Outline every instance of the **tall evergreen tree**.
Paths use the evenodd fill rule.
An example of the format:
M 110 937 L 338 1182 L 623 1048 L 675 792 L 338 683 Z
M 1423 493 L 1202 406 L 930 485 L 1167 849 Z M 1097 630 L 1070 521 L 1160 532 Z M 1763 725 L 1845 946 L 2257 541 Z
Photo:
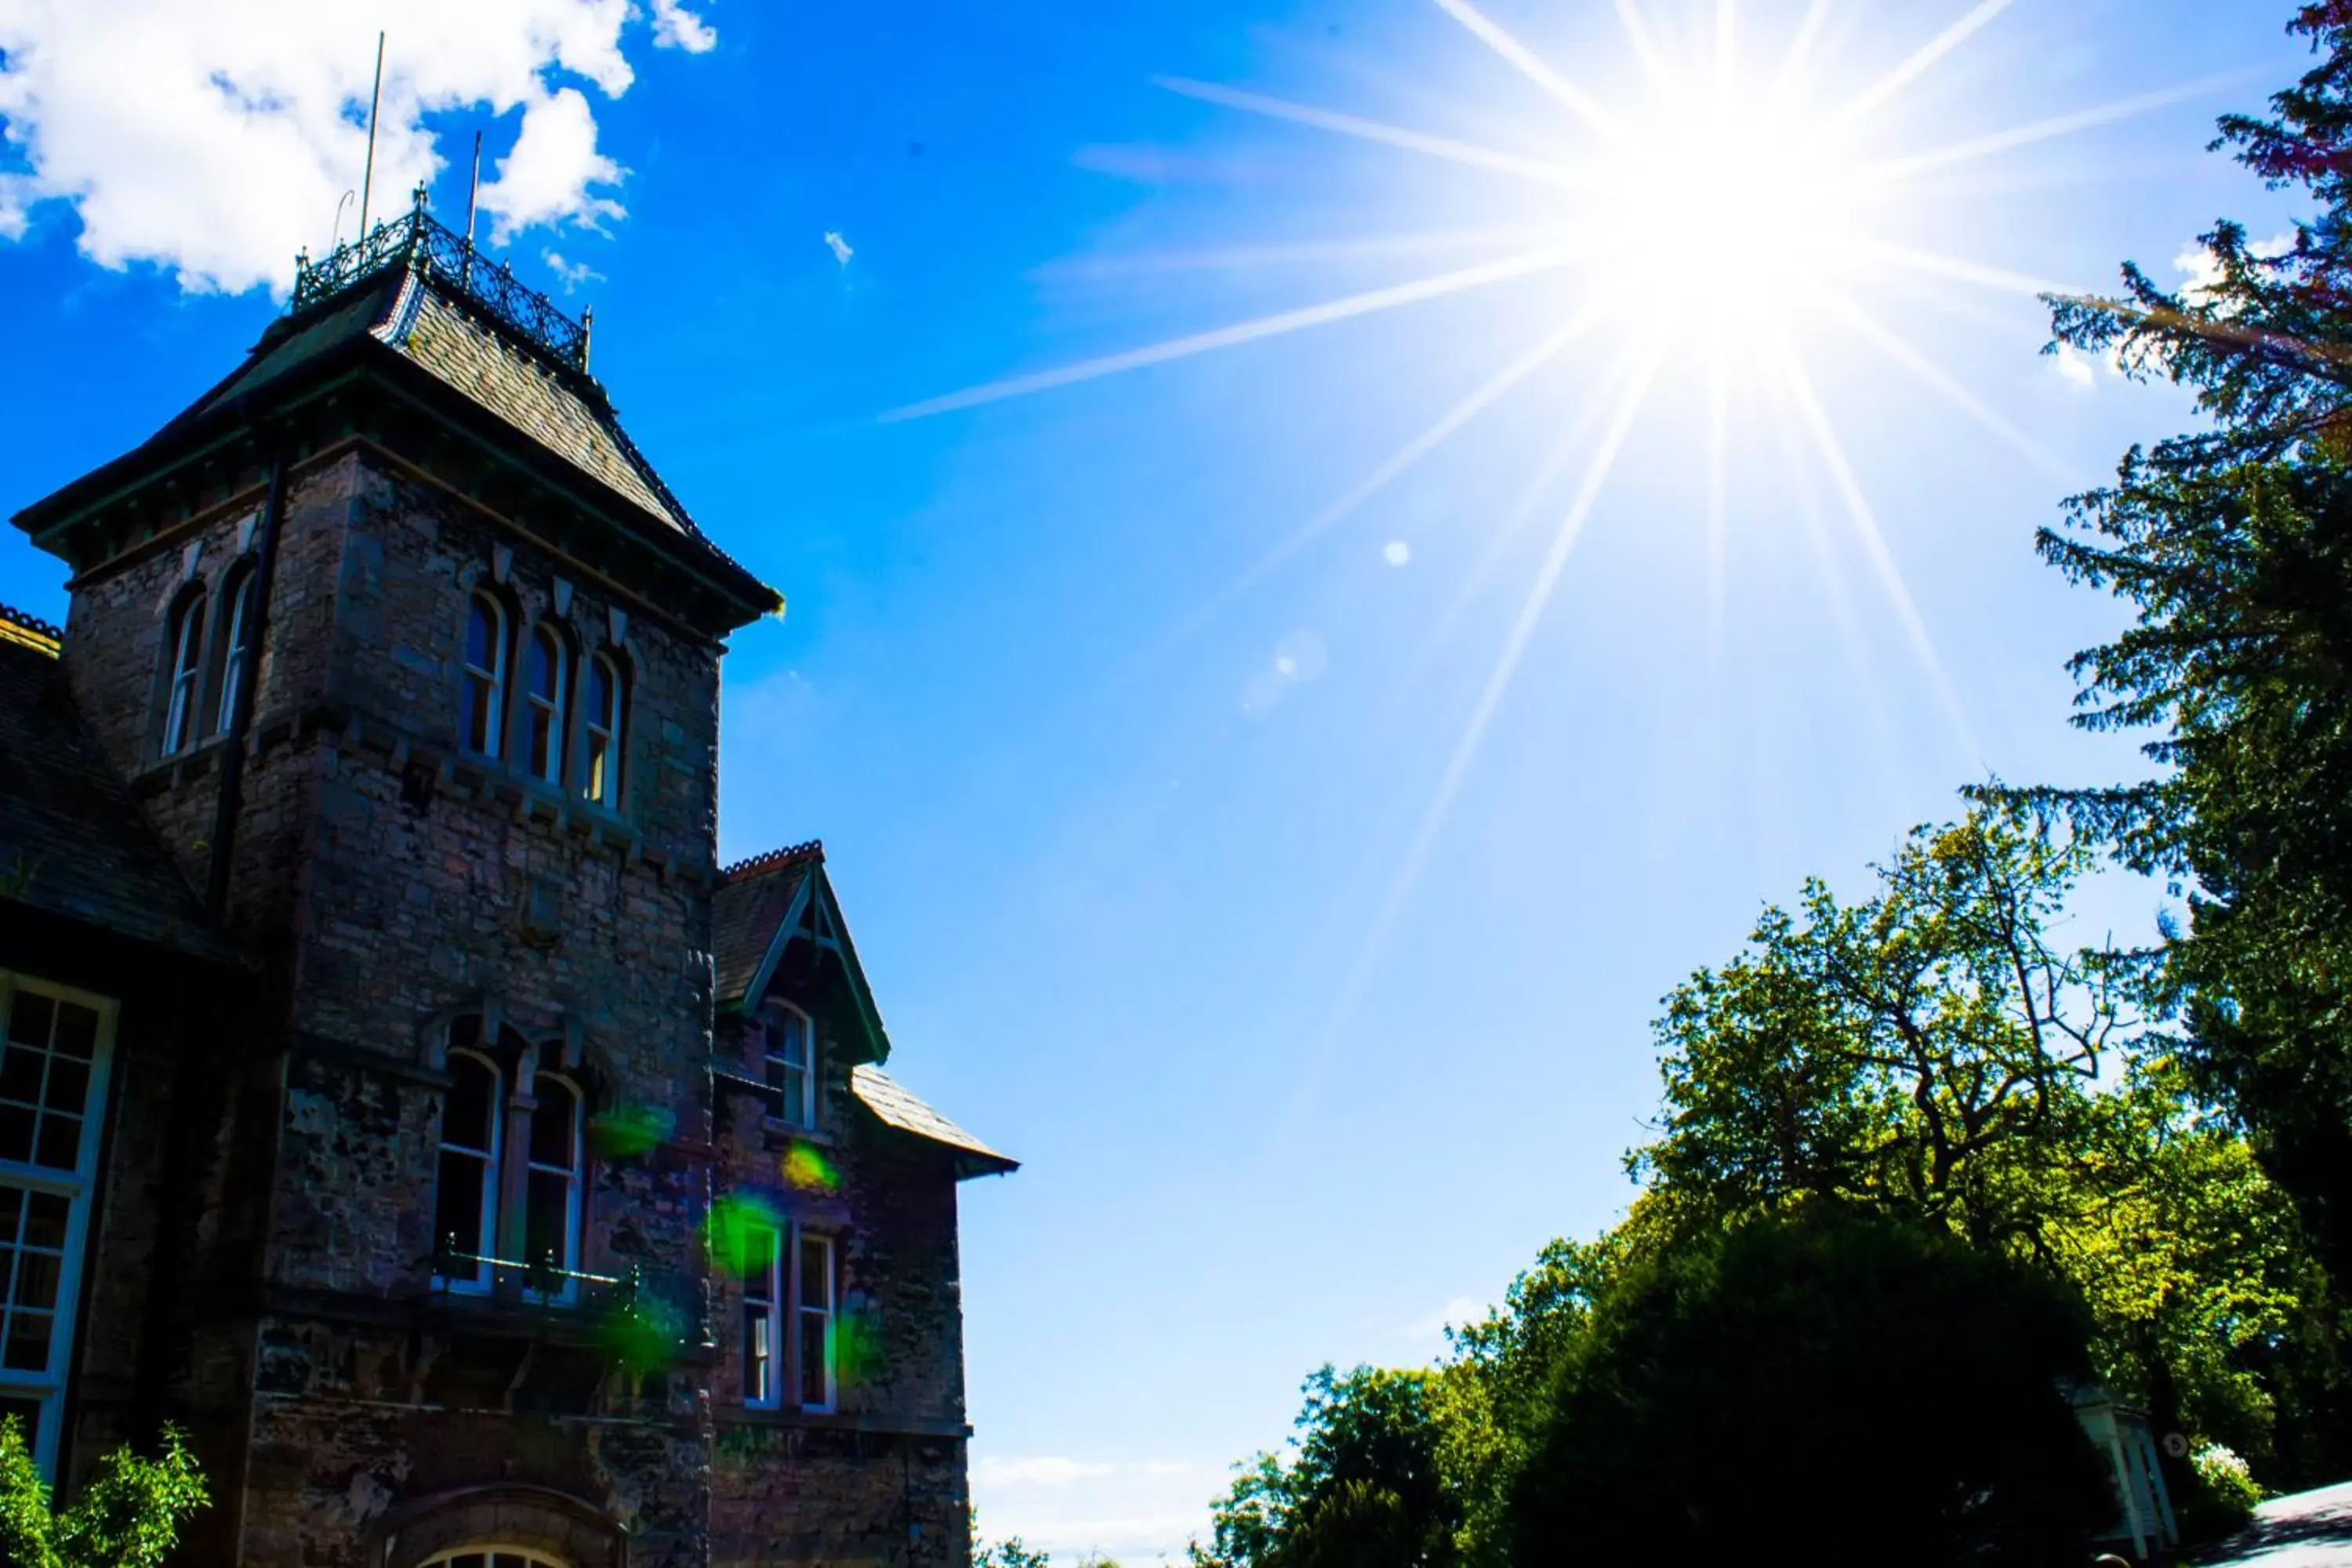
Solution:
M 2216 142 L 2271 185 L 2306 196 L 2314 211 L 2280 244 L 2255 242 L 2241 224 L 2222 222 L 2205 238 L 2213 275 L 2172 291 L 2127 265 L 2121 298 L 2053 300 L 2058 340 L 2194 391 L 2210 427 L 2128 453 L 2114 484 L 2074 499 L 2061 527 L 2040 534 L 2042 553 L 2074 581 L 2111 592 L 2137 611 L 2129 629 L 2074 659 L 2084 727 L 2147 731 L 2158 776 L 2137 786 L 2045 794 L 2101 831 L 2133 866 L 2167 875 L 2187 899 L 2188 920 L 2168 933 L 2162 976 L 2190 1037 L 2187 1056 L 2204 1089 L 2242 1121 L 2268 1174 L 2291 1195 L 2333 1276 L 2352 1282 L 2352 0 L 2324 0 L 2301 7 L 2291 28 L 2310 39 L 2319 63 L 2263 116 L 2227 116 Z

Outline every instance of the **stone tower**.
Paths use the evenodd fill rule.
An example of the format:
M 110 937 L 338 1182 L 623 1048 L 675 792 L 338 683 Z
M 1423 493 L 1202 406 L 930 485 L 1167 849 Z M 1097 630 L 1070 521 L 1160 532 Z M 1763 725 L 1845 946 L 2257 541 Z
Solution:
M 197 1519 L 191 1563 L 387 1568 L 441 1563 L 652 1568 L 749 1560 L 711 1535 L 793 1541 L 811 1557 L 952 1563 L 966 1548 L 953 1182 L 1005 1162 L 872 1072 L 887 1049 L 814 855 L 790 862 L 815 893 L 714 935 L 719 669 L 724 639 L 782 602 L 708 539 L 629 440 L 588 365 L 589 332 L 429 217 L 416 209 L 300 271 L 294 303 L 229 376 L 136 449 L 26 509 L 15 521 L 75 574 L 59 668 L 82 721 L 233 954 L 175 991 L 170 1018 L 122 1039 L 61 1438 L 63 1479 L 165 1416 L 188 1426 L 219 1503 Z M 793 1140 L 832 1136 L 834 1165 L 900 1171 L 946 1195 L 870 1208 L 921 1215 L 903 1244 L 839 1232 L 840 1277 L 729 1279 L 710 1266 L 713 1184 L 769 1177 Z M 789 1369 L 805 1395 L 771 1422 L 919 1436 L 937 1482 L 862 1521 L 762 1522 L 763 1498 L 832 1509 L 824 1485 L 771 1485 L 814 1438 L 728 1444 L 720 1428 L 757 1380 Z M 888 1295 L 880 1272 L 902 1256 L 926 1270 L 921 1420 L 856 1416 L 832 1384 L 835 1316 Z M 767 964 L 716 998 L 712 952 L 730 943 Z M 785 1297 L 809 1364 L 766 1347 Z M 923 1457 L 841 1438 L 897 1479 Z M 764 862 L 737 879 L 739 901 L 778 879 Z M 861 1226 L 835 1184 L 833 1225 Z M 446 1554 L 505 1542 L 509 1556 Z

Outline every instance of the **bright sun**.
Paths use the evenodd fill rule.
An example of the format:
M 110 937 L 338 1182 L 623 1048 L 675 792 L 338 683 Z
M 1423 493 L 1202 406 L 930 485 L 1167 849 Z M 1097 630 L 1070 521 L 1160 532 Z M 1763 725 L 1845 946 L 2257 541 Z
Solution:
M 1531 318 L 1527 345 L 1296 530 L 1185 623 L 1189 630 L 1298 554 L 1555 361 L 1592 364 L 1582 408 L 1536 458 L 1528 497 L 1572 491 L 1380 909 L 1317 1055 L 1328 1054 L 1396 927 L 1422 868 L 1633 427 L 1660 393 L 1663 363 L 1696 355 L 1707 392 L 1699 418 L 1671 410 L 1670 438 L 1696 440 L 1692 470 L 1706 530 L 1708 647 L 1720 661 L 1732 413 L 1775 425 L 1790 468 L 1833 500 L 1972 767 L 1981 757 L 1930 637 L 1807 364 L 1829 335 L 1859 341 L 2032 462 L 2074 479 L 2027 434 L 1871 311 L 1872 277 L 2037 295 L 2068 292 L 2062 286 L 1894 238 L 1890 218 L 1935 175 L 2188 100 L 2224 85 L 2210 79 L 1926 148 L 1893 148 L 1883 111 L 2008 10 L 2014 0 L 1916 0 L 1855 26 L 1832 0 L 1611 0 L 1629 66 L 1596 93 L 1467 0 L 1432 0 L 1433 6 L 1550 100 L 1553 112 L 1497 146 L 1215 83 L 1163 78 L 1160 86 L 1203 101 L 1523 181 L 1524 196 L 1500 216 L 1536 224 L 1431 237 L 1486 252 L 1482 259 L 1375 289 L 965 390 L 896 410 L 891 420 L 934 416 L 1539 277 L 1558 281 L 1552 311 Z M 1850 44 L 1866 51 L 1924 12 L 1948 20 L 1859 89 L 1831 89 L 1827 56 Z M 1455 605 L 1489 579 L 1519 519 L 1501 520 Z M 1392 238 L 1324 247 L 1321 254 L 1361 259 L 1396 253 Z M 1650 10 L 1673 9 L 1692 26 L 1662 40 Z M 1569 353 L 1604 332 L 1622 340 L 1615 356 Z M 1794 24 L 1767 37 L 1750 11 Z M 1265 254 L 1244 250 L 1231 264 L 1259 266 Z
M 1598 154 L 1591 202 L 1571 205 L 1570 223 L 1590 222 L 1604 242 L 1597 268 L 1609 290 L 1628 296 L 1631 308 L 1661 321 L 1676 320 L 1734 366 L 1759 370 L 1808 295 L 1828 285 L 1840 265 L 1841 239 L 1861 200 L 1853 167 L 1828 130 L 1787 103 L 1769 101 L 1745 77 L 1700 68 L 1662 84 L 1655 109 Z

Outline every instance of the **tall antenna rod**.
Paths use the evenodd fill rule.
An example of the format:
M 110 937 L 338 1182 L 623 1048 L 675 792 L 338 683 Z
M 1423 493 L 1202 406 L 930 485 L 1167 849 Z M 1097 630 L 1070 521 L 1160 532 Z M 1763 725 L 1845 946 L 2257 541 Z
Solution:
M 369 121 L 366 161 L 360 203 L 359 237 L 363 240 L 367 234 L 367 222 L 376 138 L 376 125 L 380 102 L 385 34 L 380 30 Z
M 468 249 L 472 247 L 475 233 L 482 142 L 482 132 L 478 130 L 474 136 L 472 170 L 467 214 L 466 239 Z

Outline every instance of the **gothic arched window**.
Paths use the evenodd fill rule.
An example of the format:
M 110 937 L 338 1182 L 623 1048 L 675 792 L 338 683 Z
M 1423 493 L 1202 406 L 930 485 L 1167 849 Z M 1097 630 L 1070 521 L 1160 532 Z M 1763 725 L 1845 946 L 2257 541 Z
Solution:
M 461 741 L 467 749 L 486 757 L 499 756 L 507 679 L 506 617 L 504 608 L 491 594 L 477 591 L 470 602 L 464 650 Z
M 527 760 L 532 775 L 551 784 L 562 783 L 566 730 L 565 684 L 567 667 L 564 645 L 559 633 L 544 622 L 533 626 L 523 658 Z
M 420 1568 L 568 1568 L 558 1560 L 527 1549 L 496 1545 L 467 1546 L 441 1553 L 426 1561 Z
M 625 725 L 625 688 L 622 672 L 611 655 L 599 651 L 588 662 L 583 722 L 586 735 L 583 795 L 591 802 L 614 809 L 619 805 Z
M 166 755 L 178 752 L 194 741 L 201 672 L 205 595 L 201 589 L 190 593 L 176 607 L 169 627 L 166 704 L 161 750 Z
M 247 565 L 237 570 L 226 592 L 227 606 L 219 658 L 217 688 L 219 694 L 215 721 L 215 731 L 225 734 L 231 729 L 240 689 L 247 669 L 255 611 L 254 601 L 257 580 L 254 569 Z
M 461 1293 L 487 1293 L 504 1281 L 543 1303 L 575 1300 L 583 1257 L 583 1218 L 585 1179 L 585 1096 L 572 1078 L 535 1068 L 541 1051 L 511 1028 L 500 1029 L 495 1044 L 483 1041 L 479 1020 L 469 1016 L 452 1024 L 446 1060 L 450 1083 L 443 1109 L 435 1217 L 436 1273 L 444 1288 Z M 527 1081 L 529 1096 L 516 1092 Z
M 525 1181 L 523 1261 L 528 1270 L 548 1267 L 572 1271 L 579 1268 L 583 1116 L 580 1093 L 567 1080 L 547 1072 L 536 1075 Z M 540 1287 L 549 1297 L 569 1299 L 577 1282 L 560 1278 L 554 1285 Z
M 436 1207 L 435 1245 L 442 1251 L 442 1278 L 454 1289 L 488 1290 L 493 1276 L 487 1259 L 496 1255 L 502 1112 L 501 1073 L 493 1059 L 473 1049 L 451 1049 L 446 1059 L 451 1082 L 444 1108 Z

